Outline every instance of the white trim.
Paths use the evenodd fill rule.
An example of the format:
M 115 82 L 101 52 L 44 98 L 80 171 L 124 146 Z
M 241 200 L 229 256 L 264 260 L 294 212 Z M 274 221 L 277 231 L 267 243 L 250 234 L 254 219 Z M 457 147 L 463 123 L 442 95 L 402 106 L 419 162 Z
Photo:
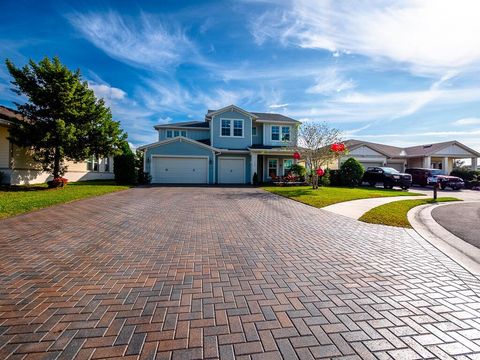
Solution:
M 256 118 L 258 118 L 259 117 L 233 104 L 232 104 L 217 110 L 211 113 L 207 114 L 207 118 L 208 117 L 211 119 L 215 116 L 227 111 L 234 111 L 239 112 L 249 117 Z
M 204 156 L 176 155 L 164 155 L 152 154 L 150 157 L 150 175 L 152 175 L 152 169 L 153 159 L 154 157 L 163 158 L 199 158 L 206 159 L 206 168 L 207 180 L 206 184 L 210 183 L 209 175 L 210 177 L 209 170 L 209 158 L 208 156 Z M 152 178 L 152 183 L 155 183 L 153 177 Z
M 288 125 L 292 125 L 300 123 L 301 122 L 294 120 L 290 121 L 284 120 L 286 121 L 279 121 L 265 120 L 257 119 L 256 122 L 259 123 L 279 124 L 282 125 L 286 124 Z
M 223 183 L 220 180 L 220 160 L 224 159 L 231 160 L 242 160 L 243 162 L 243 172 L 244 172 L 243 176 L 243 180 L 242 184 L 246 184 L 247 183 L 246 178 L 246 173 L 247 175 L 246 168 L 246 158 L 244 157 L 231 157 L 219 156 L 218 159 L 218 183 L 221 184 Z
M 251 152 L 247 150 L 243 150 L 227 149 L 219 149 L 219 150 L 223 155 L 223 153 L 240 154 L 248 154 Z
M 216 155 L 214 151 L 212 151 L 213 163 L 213 184 L 216 184 L 217 177 L 216 174 Z
M 245 138 L 245 121 L 244 119 L 226 118 L 219 118 L 220 122 L 220 132 L 219 137 L 224 138 L 236 138 L 241 139 Z M 226 120 L 230 121 L 230 135 L 222 135 L 222 120 Z M 236 121 L 241 121 L 242 123 L 242 136 L 237 136 L 233 135 L 234 133 L 234 122 Z
M 158 125 L 153 127 L 157 130 L 168 129 L 179 129 L 196 130 L 200 130 L 207 131 L 211 128 L 188 126 L 176 126 L 174 124 L 170 125 Z
M 164 145 L 168 144 L 172 142 L 178 141 L 182 142 L 183 141 L 202 147 L 211 150 L 218 152 L 220 152 L 220 150 L 216 148 L 202 143 L 198 141 L 180 136 L 176 137 L 170 138 L 169 139 L 145 145 L 137 148 L 137 150 L 146 150 L 150 148 Z

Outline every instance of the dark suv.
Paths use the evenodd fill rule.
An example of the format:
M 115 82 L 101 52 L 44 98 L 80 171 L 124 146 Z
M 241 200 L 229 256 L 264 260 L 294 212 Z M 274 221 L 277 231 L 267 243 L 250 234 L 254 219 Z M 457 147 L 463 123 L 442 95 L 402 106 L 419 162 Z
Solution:
M 461 189 L 465 187 L 465 183 L 461 178 L 453 176 L 444 175 L 441 169 L 415 168 L 406 169 L 406 173 L 412 174 L 412 181 L 414 185 L 426 186 L 435 184 L 438 182 L 442 190 L 448 187 L 452 188 L 454 190 Z
M 412 184 L 412 177 L 410 174 L 402 173 L 393 168 L 387 167 L 368 167 L 363 176 L 362 182 L 367 182 L 370 186 L 374 186 L 378 183 L 383 183 L 384 188 L 391 189 L 395 186 L 401 187 L 402 189 L 407 190 Z

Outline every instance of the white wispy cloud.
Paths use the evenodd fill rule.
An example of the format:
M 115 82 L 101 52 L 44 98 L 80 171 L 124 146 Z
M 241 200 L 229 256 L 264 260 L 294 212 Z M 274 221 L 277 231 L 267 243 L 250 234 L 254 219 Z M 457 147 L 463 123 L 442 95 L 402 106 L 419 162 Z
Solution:
M 459 119 L 453 122 L 454 125 L 480 125 L 480 118 L 474 117 L 469 117 L 465 118 Z
M 123 99 L 127 96 L 126 92 L 119 88 L 111 86 L 105 83 L 101 84 L 89 80 L 88 84 L 89 88 L 93 90 L 97 98 L 103 98 L 108 105 L 113 100 L 119 100 Z
M 198 57 L 195 46 L 190 40 L 182 29 L 171 21 L 167 21 L 155 16 L 143 13 L 136 17 L 128 17 L 113 11 L 105 13 L 71 13 L 66 16 L 70 22 L 82 36 L 111 57 L 132 65 L 156 69 L 163 69 L 168 66 L 186 62 L 194 62 Z
M 460 0 L 453 3 L 447 0 L 367 1 L 291 0 L 283 8 L 267 11 L 251 21 L 251 32 L 256 43 L 262 44 L 269 39 L 276 39 L 286 45 L 290 44 L 304 48 L 328 50 L 337 55 L 344 52 L 364 55 L 377 60 L 389 60 L 406 65 L 415 72 L 430 74 L 443 74 L 450 70 L 466 69 L 480 66 L 480 37 L 472 35 L 480 33 L 480 23 L 477 16 L 480 12 L 480 2 L 473 0 Z
M 283 103 L 285 104 L 272 104 L 268 106 L 269 108 L 274 109 L 284 108 L 288 106 L 290 104 L 286 103 Z
M 307 93 L 316 94 L 327 95 L 353 89 L 356 87 L 356 83 L 351 79 L 347 79 L 335 68 L 328 68 L 319 75 L 316 80 L 316 84 L 306 90 Z

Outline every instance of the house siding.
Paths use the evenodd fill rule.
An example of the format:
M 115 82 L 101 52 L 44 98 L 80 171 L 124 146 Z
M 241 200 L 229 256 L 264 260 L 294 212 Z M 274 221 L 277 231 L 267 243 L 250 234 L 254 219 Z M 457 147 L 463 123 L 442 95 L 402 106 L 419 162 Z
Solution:
M 297 134 L 297 129 L 296 124 L 288 124 L 268 123 L 263 123 L 263 145 L 279 146 L 290 147 L 295 145 L 295 141 Z M 281 127 L 286 126 L 290 126 L 290 141 L 288 142 L 283 141 L 279 140 L 280 141 L 275 141 L 271 139 L 271 132 L 272 126 L 280 126 L 280 140 L 281 138 Z
M 260 123 L 253 122 L 253 124 L 252 126 L 257 128 L 257 134 L 256 136 L 252 136 L 252 144 L 261 145 L 263 144 L 263 125 L 264 124 Z
M 186 130 L 187 134 L 187 138 L 195 140 L 206 140 L 210 138 L 210 133 L 208 129 L 204 130 L 199 130 L 195 129 L 195 130 L 186 129 L 182 129 L 182 130 Z M 167 140 L 166 135 L 166 130 L 171 130 L 167 128 L 165 129 L 162 128 L 158 130 L 159 135 L 158 140 L 161 141 Z
M 8 169 L 9 167 L 9 142 L 7 138 L 8 136 L 8 129 L 5 127 L 0 126 L 0 169 Z
M 252 140 L 251 130 L 252 124 L 252 119 L 248 116 L 236 111 L 226 111 L 221 113 L 214 116 L 211 121 L 212 135 L 211 133 L 212 142 L 212 146 L 217 148 L 232 149 L 245 149 L 252 145 Z M 235 119 L 244 121 L 244 133 L 242 138 L 232 137 L 220 137 L 221 125 L 221 119 Z
M 148 148 L 145 153 L 145 171 L 149 173 L 151 172 L 150 164 L 152 155 L 160 155 L 183 156 L 208 156 L 209 162 L 209 183 L 213 184 L 214 174 L 214 169 L 213 164 L 214 156 L 212 150 L 186 141 L 179 140 L 175 141 L 165 144 L 160 144 L 156 146 Z

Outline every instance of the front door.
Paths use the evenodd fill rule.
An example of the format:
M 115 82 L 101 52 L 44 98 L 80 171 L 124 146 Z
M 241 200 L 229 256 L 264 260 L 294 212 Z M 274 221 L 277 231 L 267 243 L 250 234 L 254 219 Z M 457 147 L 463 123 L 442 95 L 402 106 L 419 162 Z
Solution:
M 270 158 L 268 160 L 268 165 L 267 170 L 268 178 L 271 179 L 276 178 L 278 173 L 278 159 Z

